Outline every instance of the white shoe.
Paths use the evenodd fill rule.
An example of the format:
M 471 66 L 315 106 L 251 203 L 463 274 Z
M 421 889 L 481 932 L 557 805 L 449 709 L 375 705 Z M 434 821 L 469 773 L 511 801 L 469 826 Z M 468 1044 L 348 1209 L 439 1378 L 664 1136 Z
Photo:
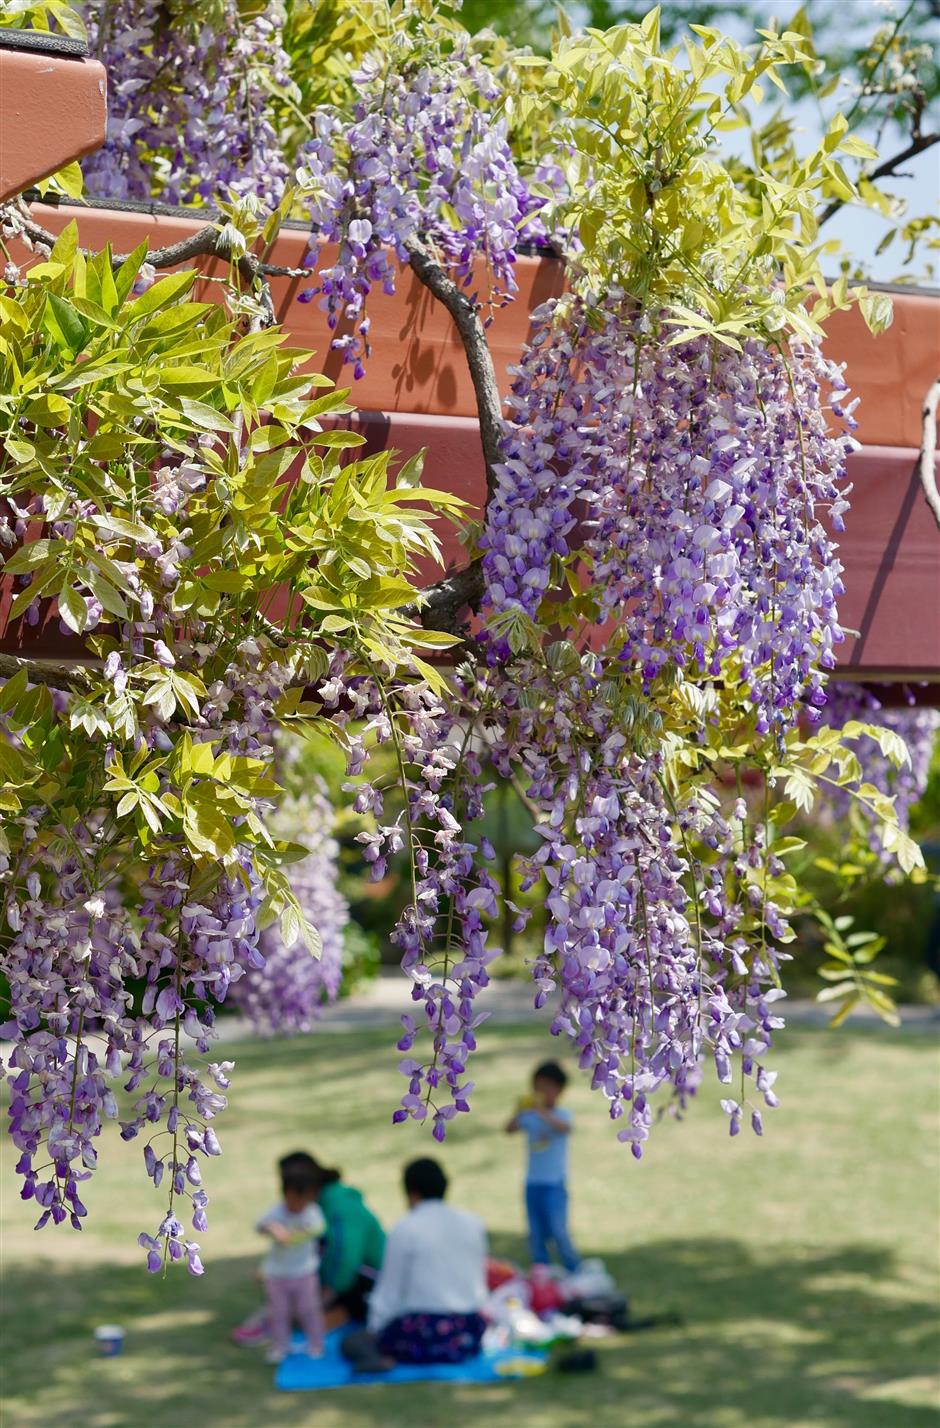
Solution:
M 323 1346 L 313 1347 L 306 1343 L 302 1351 L 309 1357 L 313 1359 L 321 1359 L 325 1356 Z
M 272 1346 L 268 1348 L 265 1354 L 265 1362 L 271 1364 L 279 1364 L 283 1362 L 286 1356 L 286 1351 Z

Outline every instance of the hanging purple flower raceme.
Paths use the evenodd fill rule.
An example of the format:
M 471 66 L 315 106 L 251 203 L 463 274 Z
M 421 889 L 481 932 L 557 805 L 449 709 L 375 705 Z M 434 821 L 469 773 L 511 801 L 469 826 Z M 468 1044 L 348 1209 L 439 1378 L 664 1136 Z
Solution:
M 584 655 L 578 669 L 524 658 L 503 667 L 487 735 L 498 773 L 519 778 L 542 846 L 528 862 L 523 890 L 541 881 L 547 888 L 544 946 L 533 966 L 538 1006 L 558 992 L 551 1031 L 571 1037 L 592 1083 L 609 1101 L 612 1120 L 625 1122 L 618 1133 L 639 1159 L 653 1121 L 652 1093 L 665 1086 L 680 1110 L 701 1081 L 701 1062 L 710 1055 L 720 1081 L 730 1081 L 732 1059 L 739 1058 L 743 1077 L 764 1076 L 763 1059 L 778 1021 L 773 1014 L 779 955 L 772 945 L 746 961 L 747 944 L 737 933 L 743 910 L 754 913 L 746 859 L 720 882 L 720 900 L 694 851 L 697 846 L 733 860 L 735 836 L 716 799 L 703 791 L 676 807 L 661 753 L 627 737 L 623 707 L 598 655 Z M 787 927 L 766 899 L 760 915 L 782 933 Z
M 318 783 L 309 790 L 283 800 L 273 821 L 272 832 L 304 844 L 308 855 L 288 868 L 288 881 L 299 904 L 320 938 L 320 952 L 315 957 L 303 939 L 287 947 L 277 923 L 262 930 L 257 947 L 263 958 L 263 966 L 250 968 L 233 987 L 233 1000 L 261 1032 L 291 1033 L 309 1031 L 323 1004 L 334 1001 L 339 994 L 343 961 L 343 933 L 349 917 L 348 904 L 337 887 L 339 845 L 332 835 L 334 813 L 324 785 Z
M 96 1141 L 104 1120 L 119 1114 L 111 1082 L 121 1065 L 122 1055 L 138 1038 L 123 982 L 138 972 L 136 936 L 120 903 L 104 892 L 89 893 L 86 868 L 69 855 L 49 854 L 37 843 L 35 865 L 21 890 L 9 889 L 4 912 L 13 937 L 2 961 L 9 988 L 10 1016 L 1 1033 L 12 1045 L 6 1059 L 11 1139 L 21 1153 L 15 1169 L 23 1177 L 22 1198 L 35 1200 L 42 1209 L 36 1228 L 68 1219 L 77 1230 L 87 1212 L 79 1196 L 79 1184 L 89 1178 L 97 1163 Z
M 851 721 L 877 726 L 895 734 L 907 748 L 910 760 L 899 767 L 884 753 L 873 738 L 864 736 L 852 744 L 862 768 L 862 782 L 871 784 L 882 793 L 894 799 L 894 809 L 902 831 L 909 831 L 911 809 L 922 797 L 927 785 L 931 762 L 940 729 L 940 710 L 916 707 L 912 695 L 909 707 L 884 707 L 873 689 L 852 681 L 831 681 L 826 690 L 826 704 L 821 716 L 823 723 L 839 730 Z M 852 796 L 857 784 L 845 788 L 827 787 L 819 802 L 820 810 L 837 821 L 845 820 L 854 809 L 857 816 L 867 819 L 865 807 Z M 872 851 L 889 862 L 882 843 L 883 825 L 879 819 L 870 818 L 869 841 Z
M 95 197 L 149 200 L 156 197 L 173 204 L 210 203 L 219 196 L 255 197 L 266 210 L 278 206 L 288 180 L 288 169 L 270 111 L 271 91 L 289 89 L 289 60 L 281 42 L 282 6 L 273 3 L 245 20 L 235 0 L 225 0 L 220 21 L 212 26 L 185 12 L 175 13 L 154 0 L 131 0 L 121 6 L 95 0 L 85 8 L 91 48 L 107 67 L 109 75 L 108 141 L 83 163 L 87 191 Z
M 553 580 L 554 562 L 579 563 L 597 594 L 599 624 L 614 623 L 623 668 L 640 670 L 647 691 L 663 670 L 678 667 L 695 676 L 732 678 L 746 689 L 756 710 L 758 731 L 785 732 L 803 705 L 822 705 L 825 673 L 835 662 L 834 646 L 843 638 L 836 612 L 841 567 L 819 517 L 824 508 L 837 529 L 846 506 L 843 468 L 854 439 L 828 430 L 823 387 L 842 398 L 843 375 L 811 347 L 784 354 L 752 340 L 738 353 L 704 339 L 666 346 L 669 330 L 656 331 L 614 293 L 603 304 L 564 298 L 535 313 L 537 327 L 514 380 L 495 499 L 488 513 L 484 568 L 491 616 L 518 610 L 534 615 Z M 506 651 L 497 639 L 491 646 L 493 658 Z
M 406 855 L 412 891 L 392 936 L 411 984 L 416 1013 L 403 1019 L 400 1069 L 410 1084 L 393 1119 L 431 1120 L 434 1137 L 443 1140 L 448 1122 L 458 1113 L 468 1111 L 472 1083 L 465 1079 L 467 1060 L 476 1046 L 475 1031 L 487 1014 L 476 1010 L 476 998 L 489 983 L 489 965 L 499 953 L 488 945 L 486 919 L 497 912 L 498 885 L 485 866 L 485 852 L 463 830 L 482 814 L 481 764 L 472 742 L 471 707 L 477 693 L 469 683 L 460 691 L 466 708 L 450 706 L 422 680 L 386 688 L 374 677 L 354 674 L 339 659 L 319 693 L 337 724 L 347 730 L 348 766 L 356 811 L 375 819 L 375 829 L 363 831 L 357 838 L 376 881 L 385 876 L 389 857 Z M 368 780 L 368 763 L 372 749 L 391 745 L 400 775 L 388 788 Z M 386 821 L 386 805 L 392 788 L 401 794 L 400 810 Z M 429 1056 L 420 1054 L 427 1039 L 431 1044 Z
M 361 378 L 370 349 L 366 300 L 373 286 L 394 293 L 397 278 L 396 262 L 407 263 L 412 240 L 428 244 L 460 283 L 473 290 L 475 260 L 484 260 L 488 303 L 506 302 L 516 290 L 513 268 L 519 243 L 545 240 L 538 213 L 543 201 L 529 192 L 512 155 L 505 122 L 491 112 L 502 94 L 494 76 L 474 57 L 466 39 L 447 58 L 396 66 L 370 58 L 353 80 L 359 97 L 352 118 L 322 108 L 314 117 L 314 134 L 302 152 L 304 188 L 312 191 L 310 215 L 313 226 L 307 265 L 317 269 L 317 283 L 301 295 L 302 302 L 319 296 L 331 329 L 347 324 L 351 330 L 334 338 L 333 345 Z M 330 266 L 319 263 L 322 243 L 338 243 L 339 254 Z M 561 184 L 561 170 L 546 165 L 538 177 Z

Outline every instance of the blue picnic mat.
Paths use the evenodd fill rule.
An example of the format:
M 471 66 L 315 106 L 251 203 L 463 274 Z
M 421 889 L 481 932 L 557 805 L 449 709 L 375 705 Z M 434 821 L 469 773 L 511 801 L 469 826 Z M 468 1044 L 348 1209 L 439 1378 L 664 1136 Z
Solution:
M 277 1368 L 274 1386 L 283 1391 L 311 1391 L 343 1387 L 353 1384 L 386 1383 L 411 1383 L 419 1381 L 439 1381 L 492 1383 L 541 1371 L 547 1362 L 548 1352 L 507 1350 L 480 1354 L 473 1359 L 457 1365 L 397 1365 L 386 1373 L 354 1374 L 350 1365 L 341 1354 L 340 1345 L 348 1327 L 327 1334 L 323 1358 L 313 1359 L 299 1350 L 299 1335 L 291 1352 Z

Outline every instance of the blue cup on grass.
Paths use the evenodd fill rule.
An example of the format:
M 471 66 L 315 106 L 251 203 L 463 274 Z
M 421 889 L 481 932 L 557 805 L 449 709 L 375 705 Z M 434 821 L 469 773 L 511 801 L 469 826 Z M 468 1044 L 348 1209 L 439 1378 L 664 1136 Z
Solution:
M 105 1357 L 118 1356 L 123 1350 L 124 1338 L 124 1330 L 118 1325 L 102 1325 L 95 1328 L 94 1335 L 99 1354 Z

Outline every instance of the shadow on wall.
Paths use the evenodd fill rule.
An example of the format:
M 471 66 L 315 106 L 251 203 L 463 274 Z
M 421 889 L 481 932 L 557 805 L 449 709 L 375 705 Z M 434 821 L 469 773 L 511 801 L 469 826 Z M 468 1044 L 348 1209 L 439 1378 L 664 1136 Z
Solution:
M 644 1423 L 689 1428 L 786 1428 L 811 1421 L 836 1428 L 936 1428 L 936 1411 L 897 1400 L 904 1379 L 926 1384 L 937 1363 L 936 1306 L 910 1294 L 897 1278 L 891 1251 L 860 1245 L 829 1253 L 821 1250 L 784 1263 L 731 1239 L 660 1241 L 607 1261 L 640 1313 L 676 1308 L 686 1323 L 602 1343 L 600 1372 L 589 1380 L 562 1377 L 455 1392 L 446 1405 L 447 1428 L 472 1428 L 484 1413 L 492 1428 L 513 1424 L 518 1428 L 626 1428 Z M 230 1345 L 227 1332 L 257 1301 L 252 1282 L 254 1256 L 216 1260 L 202 1281 L 177 1272 L 162 1280 L 148 1277 L 138 1266 L 62 1268 L 47 1260 L 3 1273 L 5 1400 L 24 1421 L 52 1428 L 109 1428 L 133 1424 L 138 1428 L 259 1428 L 273 1409 L 270 1374 L 252 1353 Z M 439 1428 L 445 1406 L 432 1386 L 348 1389 L 341 1397 L 342 1421 L 352 1428 Z M 276 1398 L 278 1423 L 308 1425 L 341 1400 L 299 1395 Z M 91 1336 L 96 1323 L 121 1322 L 129 1334 L 124 1356 L 105 1365 L 93 1358 Z M 522 1252 L 518 1240 L 496 1235 L 492 1252 L 513 1258 Z M 493 1410 L 512 1402 L 506 1416 Z

